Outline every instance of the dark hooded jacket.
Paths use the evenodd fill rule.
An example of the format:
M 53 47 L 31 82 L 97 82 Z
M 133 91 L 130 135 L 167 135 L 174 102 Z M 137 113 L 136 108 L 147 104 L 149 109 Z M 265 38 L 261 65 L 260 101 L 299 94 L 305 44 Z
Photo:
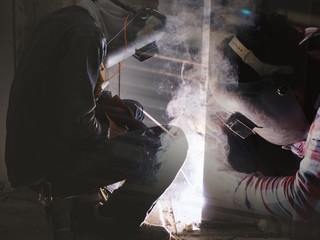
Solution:
M 11 88 L 7 118 L 6 153 L 5 153 L 8 176 L 13 187 L 31 184 L 44 178 L 47 174 L 58 166 L 76 164 L 78 155 L 84 152 L 93 152 L 96 146 L 102 143 L 107 137 L 109 128 L 108 123 L 101 124 L 95 116 L 96 103 L 94 93 L 101 65 L 106 55 L 106 41 L 104 36 L 85 9 L 77 6 L 73 6 L 56 11 L 44 18 L 39 24 L 30 42 L 26 47 L 17 71 Z

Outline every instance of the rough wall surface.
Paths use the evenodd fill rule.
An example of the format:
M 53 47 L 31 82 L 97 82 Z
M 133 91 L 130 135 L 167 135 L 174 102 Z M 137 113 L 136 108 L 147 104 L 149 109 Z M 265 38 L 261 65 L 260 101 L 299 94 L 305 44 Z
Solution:
M 12 0 L 7 1 L 1 1 L 0 14 L 0 27 L 1 31 L 0 46 L 0 84 L 0 140 L 0 190 L 6 186 L 7 182 L 6 180 L 7 178 L 6 170 L 4 160 L 5 136 L 5 123 L 9 92 L 9 88 L 12 80 L 14 68 L 13 49 L 13 35 Z

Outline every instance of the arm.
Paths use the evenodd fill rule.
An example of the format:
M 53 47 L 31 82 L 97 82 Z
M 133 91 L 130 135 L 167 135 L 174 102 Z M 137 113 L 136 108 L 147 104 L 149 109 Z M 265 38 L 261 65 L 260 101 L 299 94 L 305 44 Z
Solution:
M 241 180 L 235 191 L 234 198 L 235 203 L 241 206 L 254 211 L 262 213 L 267 213 L 287 217 L 293 220 L 304 221 L 310 221 L 319 213 L 320 189 L 320 110 L 318 110 L 317 116 L 310 129 L 306 145 L 305 155 L 300 165 L 300 169 L 296 174 L 296 176 L 282 177 L 276 177 L 246 176 Z

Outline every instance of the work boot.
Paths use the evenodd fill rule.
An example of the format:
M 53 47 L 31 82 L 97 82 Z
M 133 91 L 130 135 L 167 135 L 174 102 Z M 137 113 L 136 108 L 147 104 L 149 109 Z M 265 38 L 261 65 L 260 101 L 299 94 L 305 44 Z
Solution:
M 138 239 L 159 240 L 176 240 L 166 228 L 162 226 L 154 225 L 150 224 L 143 222 L 145 223 L 142 223 L 137 232 L 141 235 L 141 237 L 140 239 L 138 235 Z
M 110 239 L 119 240 L 176 240 L 166 228 L 162 226 L 154 225 L 143 222 L 137 231 L 127 231 L 124 229 L 114 232 L 109 232 L 108 236 Z

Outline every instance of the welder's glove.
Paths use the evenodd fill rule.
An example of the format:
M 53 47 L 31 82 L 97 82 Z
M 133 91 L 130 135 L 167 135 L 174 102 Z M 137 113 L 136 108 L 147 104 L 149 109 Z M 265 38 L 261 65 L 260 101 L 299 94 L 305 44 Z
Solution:
M 293 153 L 297 156 L 301 158 L 303 158 L 305 156 L 306 142 L 307 141 L 301 141 L 299 142 L 285 146 L 282 148 L 289 150 L 293 151 L 291 152 Z
M 129 131 L 138 129 L 147 127 L 140 121 L 143 119 L 143 113 L 139 114 L 138 119 L 131 110 L 130 105 L 135 105 L 135 101 L 127 102 L 122 101 L 119 96 L 116 95 L 110 99 L 104 99 L 99 98 L 97 102 L 96 114 L 107 119 L 110 124 L 110 119 L 117 127 L 124 128 Z M 140 104 L 136 104 L 137 106 L 141 106 Z M 128 107 L 128 103 L 130 103 Z M 136 113 L 137 115 L 137 110 Z
M 119 96 L 115 95 L 115 96 L 108 100 L 103 100 L 100 104 L 100 100 L 97 101 L 100 105 L 101 110 L 115 123 L 119 126 L 125 126 L 128 121 L 134 119 L 134 116 L 132 112 L 125 103 L 121 100 Z

